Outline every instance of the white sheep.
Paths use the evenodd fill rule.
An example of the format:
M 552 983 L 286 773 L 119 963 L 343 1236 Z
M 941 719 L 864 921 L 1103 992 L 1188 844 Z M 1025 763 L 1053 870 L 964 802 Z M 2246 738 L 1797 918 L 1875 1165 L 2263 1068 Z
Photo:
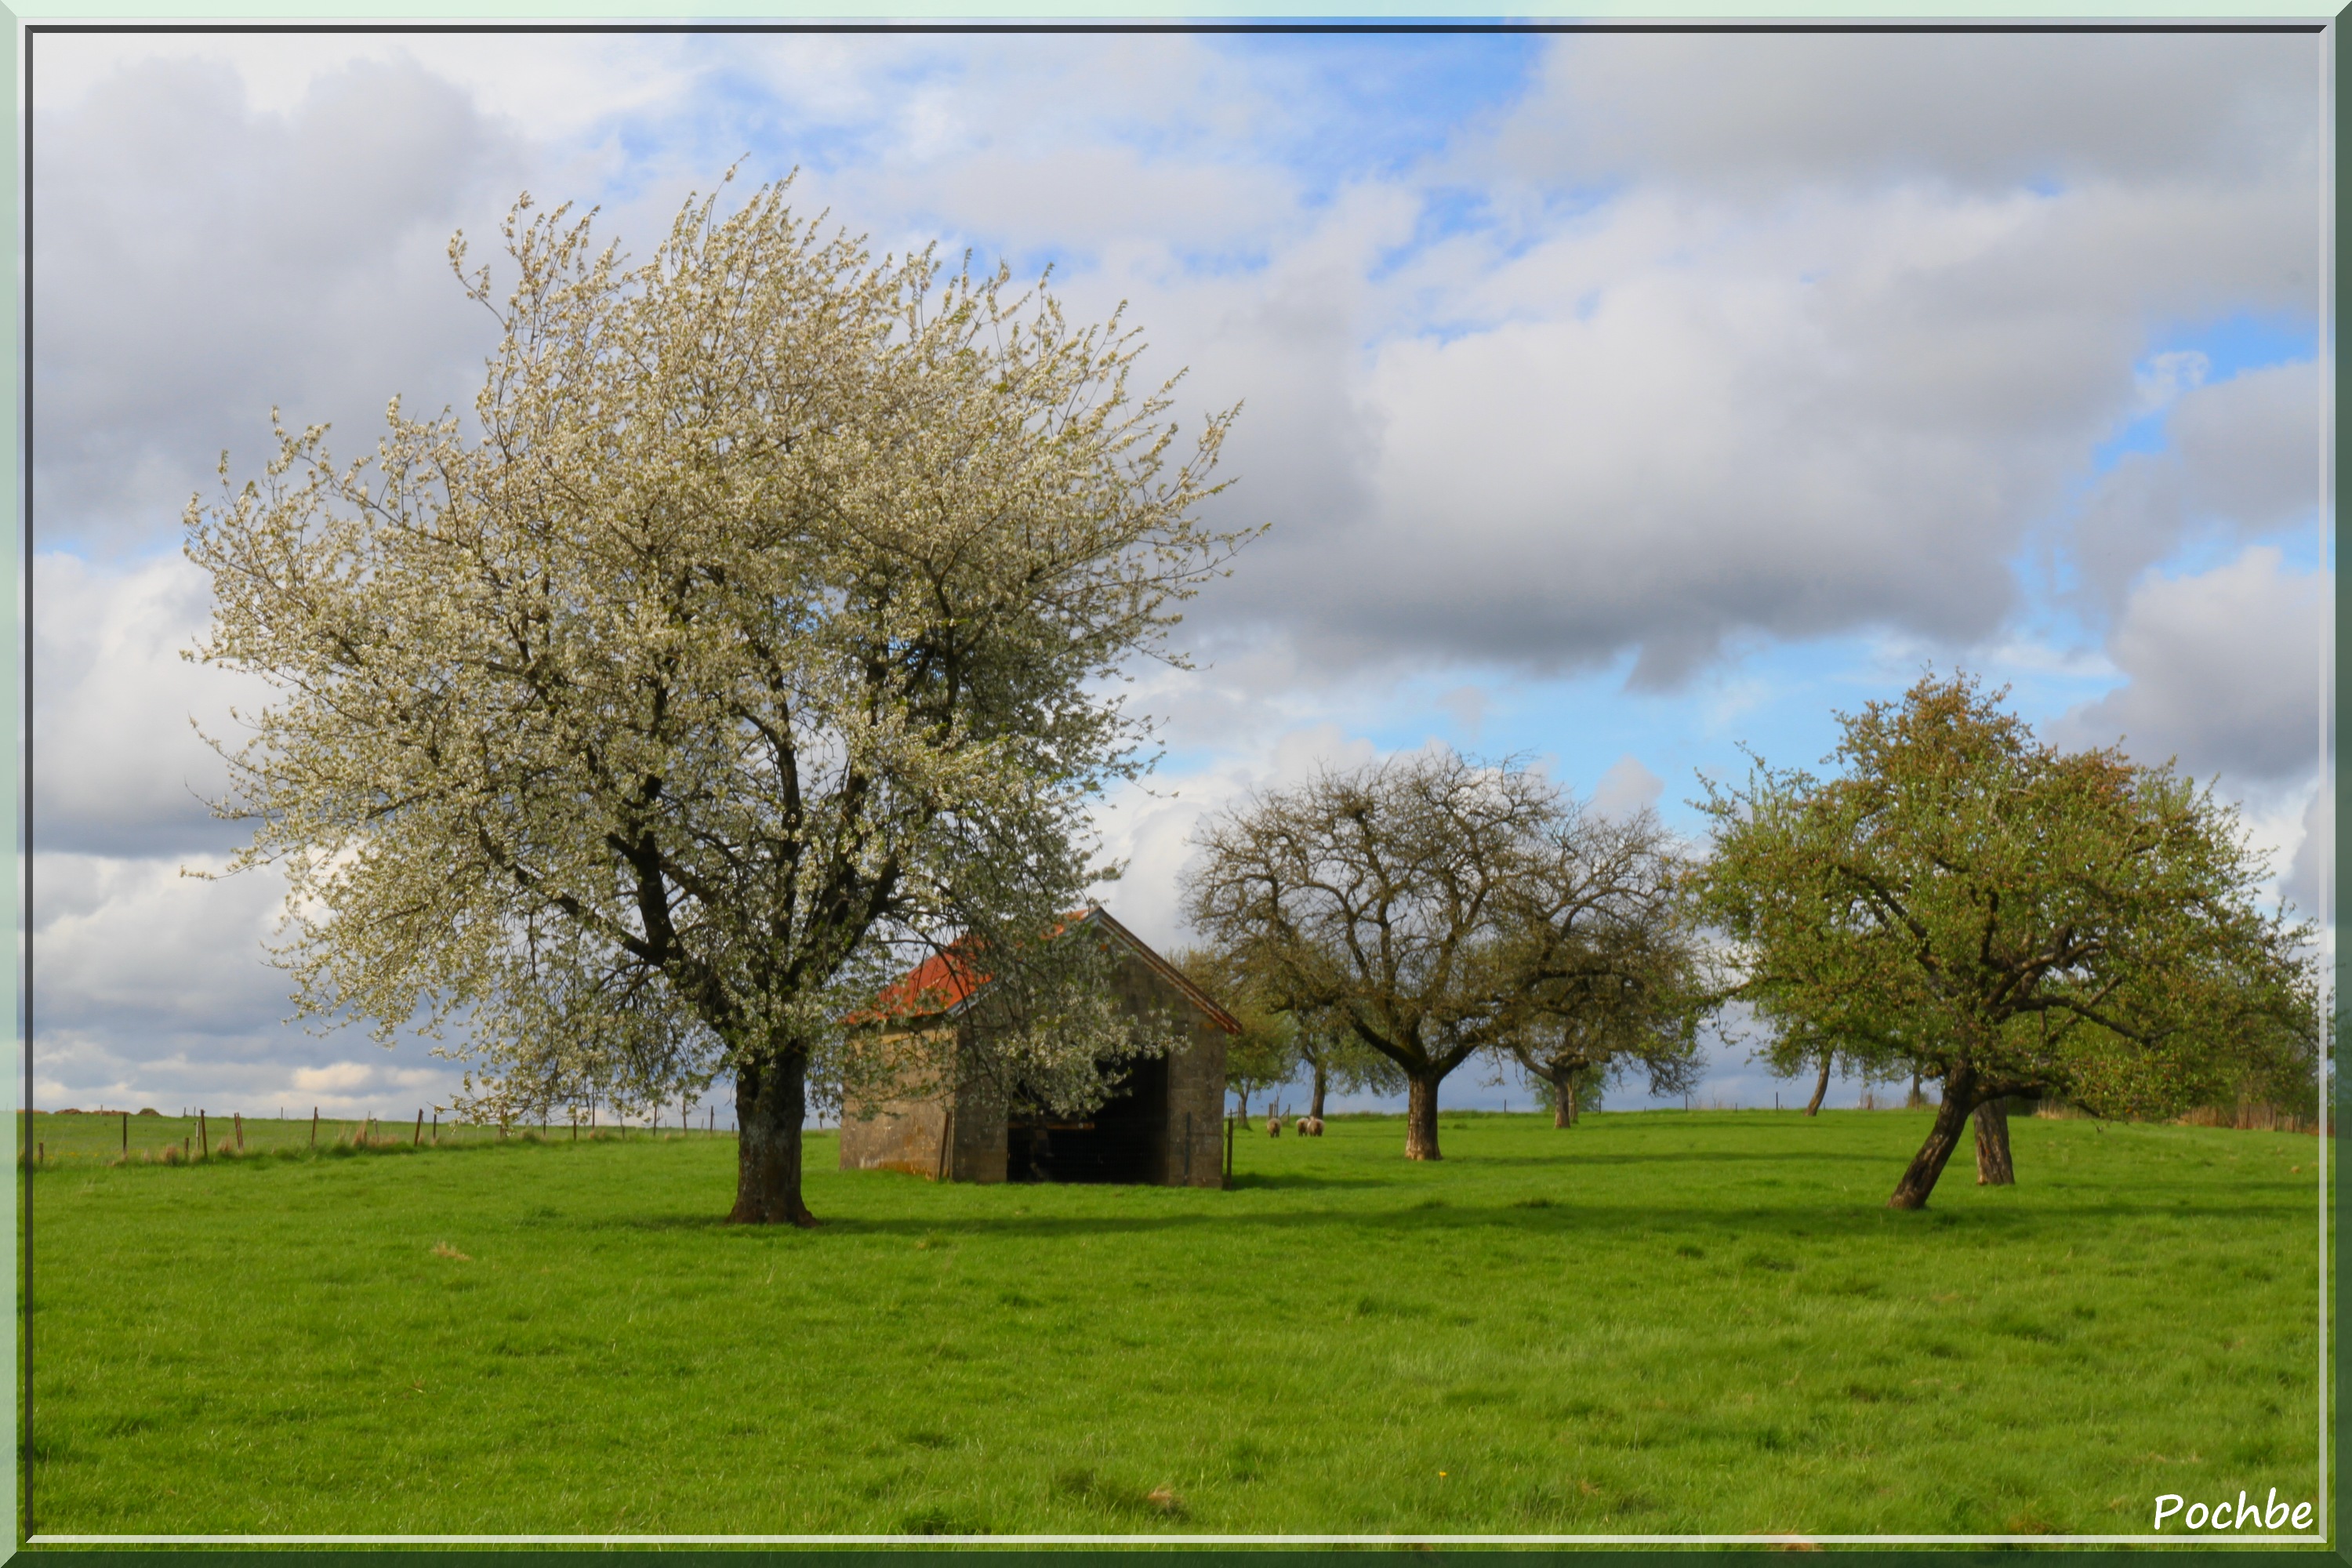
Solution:
M 1266 1121 L 1266 1128 L 1269 1138 L 1277 1138 L 1281 1135 L 1282 1122 L 1278 1116 L 1269 1115 Z

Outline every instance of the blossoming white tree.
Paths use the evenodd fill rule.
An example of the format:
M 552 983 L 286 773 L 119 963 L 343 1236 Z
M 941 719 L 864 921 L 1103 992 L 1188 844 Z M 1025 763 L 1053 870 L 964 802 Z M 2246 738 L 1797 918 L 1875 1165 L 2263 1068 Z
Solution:
M 813 1224 L 800 1194 L 801 1131 L 811 1091 L 858 1069 L 839 1028 L 901 948 L 964 935 L 1014 967 L 1088 881 L 1084 798 L 1136 767 L 1144 728 L 1101 688 L 1129 654 L 1162 650 L 1174 611 L 1241 542 L 1195 521 L 1230 414 L 1213 418 L 1178 461 L 1168 385 L 1138 399 L 1127 385 L 1140 344 L 1118 321 L 1074 328 L 1050 294 L 941 268 L 930 253 L 876 262 L 859 243 L 793 216 L 778 184 L 724 216 L 691 200 L 652 259 L 632 268 L 579 222 L 519 203 L 503 231 L 518 278 L 503 303 L 453 239 L 452 268 L 503 328 L 468 433 L 454 416 L 412 421 L 394 400 L 373 457 L 338 466 L 320 427 L 285 431 L 262 479 L 189 507 L 189 555 L 213 576 L 215 616 L 195 656 L 266 677 L 278 694 L 234 748 L 227 811 L 257 825 L 236 867 L 280 864 L 291 881 L 282 961 L 306 1014 L 462 1029 L 489 1093 L 525 1098 L 567 1079 L 724 1071 L 734 1079 L 740 1145 L 736 1220 Z M 1032 1078 L 1068 1084 L 1112 1041 L 1101 1027 L 1003 1033 Z

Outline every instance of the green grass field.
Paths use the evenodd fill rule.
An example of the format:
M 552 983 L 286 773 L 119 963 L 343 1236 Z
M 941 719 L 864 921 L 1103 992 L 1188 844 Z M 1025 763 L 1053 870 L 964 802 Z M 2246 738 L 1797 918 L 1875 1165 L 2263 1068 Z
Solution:
M 1320 1142 L 1244 1135 L 1234 1190 L 940 1185 L 890 1173 L 838 1173 L 831 1135 L 809 1143 L 814 1233 L 726 1226 L 734 1149 L 723 1136 L 462 1145 L 310 1158 L 298 1149 L 188 1166 L 103 1163 L 120 1123 L 36 1117 L 49 1158 L 33 1183 L 31 1529 L 40 1532 L 2143 1532 L 2157 1494 L 2313 1496 L 2318 1426 L 2315 1139 L 2292 1134 L 2031 1120 L 2014 1124 L 2020 1186 L 1979 1190 L 1961 1157 L 1924 1214 L 1881 1206 L 1926 1125 L 1925 1113 L 1599 1115 L 1564 1134 L 1533 1116 L 1445 1116 L 1444 1163 L 1408 1165 L 1396 1120 L 1338 1120 Z

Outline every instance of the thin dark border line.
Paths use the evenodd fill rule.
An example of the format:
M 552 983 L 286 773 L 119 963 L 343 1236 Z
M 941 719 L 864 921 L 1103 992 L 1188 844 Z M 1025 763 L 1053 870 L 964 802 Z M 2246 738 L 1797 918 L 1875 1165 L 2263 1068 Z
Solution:
M 1078 21 L 996 22 L 908 21 L 645 23 L 188 23 L 127 21 L 120 23 L 26 23 L 25 33 L 514 35 L 535 34 L 1265 34 L 1269 35 L 1748 34 L 2320 34 L 2327 22 L 2207 23 L 1618 23 L 1526 21 L 1496 22 L 1327 22 L 1234 21 L 1103 23 Z
M 38 34 L 285 35 L 647 34 L 860 35 L 1182 34 L 1334 36 L 1640 34 L 1958 35 L 2317 35 L 2332 23 L 1783 23 L 1379 22 L 953 23 L 950 22 L 674 23 L 19 23 L 24 43 L 21 68 L 20 327 L 18 448 L 21 542 L 21 772 L 17 819 L 22 873 L 18 1011 L 24 1056 L 22 1117 L 16 1121 L 20 1142 L 29 1136 L 35 1072 L 32 978 L 33 826 L 33 271 L 34 37 Z M 18 1316 L 20 1376 L 19 1514 L 14 1546 L 23 1550 L 32 1540 L 33 1498 L 32 1168 L 26 1163 L 20 1203 L 20 1281 L 25 1309 Z M 1963 1537 L 1953 1541 L 1994 1542 L 2019 1538 Z M 1871 1536 L 1848 1538 L 1857 1543 L 1905 1539 Z M 1654 1542 L 1654 1535 L 1610 1539 Z M 546 1538 L 507 1537 L 517 1542 Z
M 19 970 L 20 1025 L 24 1056 L 23 1116 L 16 1120 L 20 1144 L 29 1135 L 34 1100 L 33 899 L 34 895 L 33 741 L 34 660 L 32 596 L 34 552 L 32 431 L 33 336 L 32 170 L 33 166 L 33 40 L 27 33 L 23 47 L 20 117 L 22 191 L 19 205 L 20 329 L 18 443 L 21 548 L 20 603 L 23 607 L 20 654 L 23 663 L 19 734 L 23 758 L 17 817 L 23 869 Z M 26 1166 L 20 1208 L 19 1268 L 24 1310 L 18 1316 L 21 1428 L 18 1542 L 33 1533 L 33 1359 L 32 1303 L 33 1170 Z

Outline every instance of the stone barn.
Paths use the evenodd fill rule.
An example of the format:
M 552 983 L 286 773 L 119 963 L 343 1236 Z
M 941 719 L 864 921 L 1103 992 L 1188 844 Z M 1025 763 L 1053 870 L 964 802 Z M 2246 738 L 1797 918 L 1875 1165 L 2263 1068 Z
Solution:
M 843 1170 L 892 1169 L 929 1177 L 985 1183 L 1019 1179 L 1220 1187 L 1227 1039 L 1241 1027 L 1215 1001 L 1097 906 L 1078 916 L 1056 941 L 1084 931 L 1106 940 L 1118 961 L 1114 979 L 1120 1002 L 1136 1016 L 1158 1010 L 1180 1021 L 1180 1040 L 1165 1057 L 1135 1060 L 1111 1099 L 1085 1120 L 1065 1121 L 1012 1114 L 1000 1089 L 975 1080 L 903 1088 L 888 1101 L 845 1103 L 840 1129 L 840 1165 Z M 931 1036 L 953 1030 L 959 1047 L 969 1047 L 973 1002 L 987 982 L 949 955 L 936 955 L 885 991 L 887 1032 Z

